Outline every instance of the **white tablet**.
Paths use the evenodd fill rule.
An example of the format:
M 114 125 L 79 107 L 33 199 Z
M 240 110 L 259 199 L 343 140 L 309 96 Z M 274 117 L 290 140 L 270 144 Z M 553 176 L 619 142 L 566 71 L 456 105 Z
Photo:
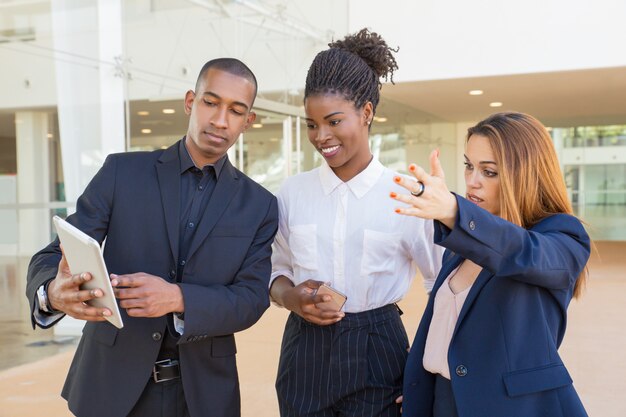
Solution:
M 99 288 L 105 293 L 102 297 L 90 300 L 88 304 L 95 307 L 104 308 L 108 308 L 113 314 L 105 319 L 118 328 L 122 328 L 123 324 L 105 263 L 102 254 L 100 246 L 97 241 L 58 216 L 54 216 L 53 219 L 64 253 L 72 274 L 78 274 L 84 272 L 88 272 L 92 275 L 92 279 L 81 286 L 81 290 L 87 290 Z

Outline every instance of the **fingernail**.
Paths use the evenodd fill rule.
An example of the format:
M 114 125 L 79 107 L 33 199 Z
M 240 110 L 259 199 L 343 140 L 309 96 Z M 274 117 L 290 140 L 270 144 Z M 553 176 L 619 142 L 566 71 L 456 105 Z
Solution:
M 409 170 L 412 172 L 414 172 L 416 169 L 416 165 L 414 164 L 410 164 L 409 166 Z
M 394 179 L 394 180 L 396 183 L 400 183 L 401 182 L 401 178 L 399 176 L 395 176 Z
M 118 280 L 116 279 L 112 279 L 111 281 L 111 285 L 113 286 L 117 286 L 118 284 Z
M 103 295 L 101 290 L 95 290 L 94 292 L 94 296 L 97 297 L 101 297 Z
M 80 276 L 81 279 L 86 279 L 86 273 L 81 273 Z
M 390 194 L 389 194 L 391 198 L 396 198 L 397 196 L 398 195 L 394 192 L 390 192 Z
M 111 316 L 111 312 L 107 310 L 104 310 L 102 313 L 103 316 Z
M 331 297 L 329 296 L 324 296 L 323 299 L 324 302 L 327 302 L 331 300 Z
M 401 211 L 402 210 L 398 209 L 393 210 L 396 212 L 394 213 L 401 213 Z

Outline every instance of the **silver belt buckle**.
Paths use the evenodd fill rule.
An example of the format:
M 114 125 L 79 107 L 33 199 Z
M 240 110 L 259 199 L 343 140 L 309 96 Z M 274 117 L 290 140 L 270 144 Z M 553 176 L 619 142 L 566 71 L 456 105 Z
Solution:
M 171 380 L 176 378 L 177 377 L 163 378 L 159 378 L 159 372 L 157 369 L 157 365 L 168 365 L 172 364 L 172 360 L 170 359 L 166 359 L 164 360 L 158 361 L 154 363 L 153 370 L 153 380 L 157 383 L 159 383 Z

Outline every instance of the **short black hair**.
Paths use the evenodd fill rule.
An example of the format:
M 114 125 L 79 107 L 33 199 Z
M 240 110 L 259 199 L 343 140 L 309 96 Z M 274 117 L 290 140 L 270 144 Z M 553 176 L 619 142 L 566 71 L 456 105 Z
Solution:
M 254 95 L 253 99 L 256 98 L 258 87 L 257 80 L 253 72 L 241 61 L 235 58 L 216 58 L 205 63 L 200 71 L 196 82 L 195 89 L 196 93 L 199 90 L 200 83 L 208 69 L 216 69 L 244 78 L 252 83 L 254 87 Z
M 399 50 L 390 48 L 381 36 L 365 28 L 355 34 L 346 36 L 343 40 L 336 41 L 328 44 L 330 48 L 317 54 L 307 73 L 304 98 L 319 94 L 338 94 L 353 102 L 356 108 L 360 108 L 368 102 L 372 103 L 374 113 L 379 101 L 380 95 L 379 91 L 382 86 L 379 78 L 383 77 L 393 83 L 393 72 L 399 68 L 392 52 Z

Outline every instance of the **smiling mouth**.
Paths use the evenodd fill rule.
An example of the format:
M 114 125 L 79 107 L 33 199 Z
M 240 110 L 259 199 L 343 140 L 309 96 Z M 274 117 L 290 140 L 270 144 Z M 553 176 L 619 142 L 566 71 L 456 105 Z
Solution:
M 475 203 L 480 203 L 484 202 L 484 200 L 479 198 L 476 196 L 471 194 L 467 194 L 467 199 Z
M 327 155 L 331 154 L 338 150 L 340 146 L 338 145 L 334 146 L 325 148 L 320 148 L 320 150 L 322 154 Z

